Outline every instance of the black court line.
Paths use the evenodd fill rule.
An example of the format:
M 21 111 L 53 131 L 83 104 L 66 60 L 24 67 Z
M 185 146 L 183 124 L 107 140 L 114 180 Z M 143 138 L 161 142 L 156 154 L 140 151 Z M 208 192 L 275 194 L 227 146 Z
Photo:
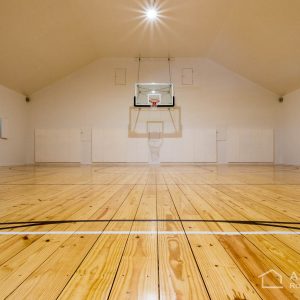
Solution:
M 160 184 L 138 183 L 105 183 L 84 183 L 80 184 L 64 183 L 66 184 L 58 183 L 42 183 L 38 184 L 34 183 L 19 184 L 9 183 L 0 183 L 0 186 L 54 186 L 99 186 L 120 185 L 124 186 L 129 185 L 145 185 L 149 186 L 154 185 L 159 186 L 164 185 L 162 186 L 171 185 L 184 185 L 189 186 L 191 185 L 196 186 L 194 185 L 200 186 L 204 185 L 206 186 L 210 185 L 217 186 L 268 186 L 300 186 L 300 182 L 298 183 L 250 183 L 252 184 L 244 183 L 228 183 L 224 184 L 216 183 L 164 183 Z
M 4 230 L 29 227 L 38 226 L 65 224 L 76 223 L 92 223 L 113 222 L 117 222 L 121 223 L 126 222 L 187 222 L 210 223 L 216 223 L 239 224 L 244 225 L 265 226 L 298 230 L 300 230 L 300 228 L 293 225 L 300 225 L 300 222 L 280 221 L 276 221 L 242 220 L 216 220 L 194 219 L 104 219 L 102 220 L 63 220 L 43 221 L 30 221 L 8 222 L 1 222 L 0 226 L 11 225 L 4 227 L 0 227 L 0 230 Z

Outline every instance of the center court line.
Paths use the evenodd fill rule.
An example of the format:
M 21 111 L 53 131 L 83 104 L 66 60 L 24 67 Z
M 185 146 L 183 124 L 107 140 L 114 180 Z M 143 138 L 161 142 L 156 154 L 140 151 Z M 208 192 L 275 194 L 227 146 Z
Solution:
M 36 231 L 38 232 L 30 231 L 9 231 L 7 232 L 0 232 L 0 235 L 157 235 L 155 234 L 162 235 L 186 235 L 184 234 L 191 235 L 226 235 L 230 236 L 251 235 L 300 235 L 300 231 L 291 232 L 285 231 L 243 231 L 239 232 L 235 231 L 231 232 L 213 231 L 153 231 Z

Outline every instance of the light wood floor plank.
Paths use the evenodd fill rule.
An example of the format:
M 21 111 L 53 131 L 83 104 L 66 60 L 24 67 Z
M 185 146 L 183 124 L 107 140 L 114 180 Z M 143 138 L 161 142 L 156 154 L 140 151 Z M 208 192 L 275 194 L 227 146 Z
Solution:
M 252 261 L 250 262 L 252 267 L 250 272 L 255 272 L 255 275 L 249 273 L 245 273 L 252 282 L 257 282 L 256 286 L 259 287 L 259 280 L 258 276 L 263 273 L 264 268 L 268 270 L 273 268 L 275 270 L 279 271 L 285 278 L 287 282 L 293 271 L 300 269 L 297 266 L 297 253 L 291 249 L 287 247 L 282 243 L 278 244 L 278 240 L 271 235 L 268 236 L 247 236 L 243 238 L 236 237 L 236 240 L 240 240 L 241 244 L 246 244 L 242 247 L 246 252 L 249 248 L 252 251 L 243 257 L 251 257 Z M 209 193 L 207 193 L 207 188 L 202 186 L 201 188 L 197 187 L 194 189 L 201 194 L 202 198 L 208 200 L 215 211 L 219 212 L 223 219 L 242 219 L 247 220 L 244 216 L 233 210 L 224 201 L 218 201 L 215 193 L 213 198 Z M 248 231 L 257 230 L 257 227 L 252 225 L 245 225 L 233 224 L 232 226 L 239 231 Z M 294 294 L 300 296 L 299 291 L 295 290 L 295 291 L 290 290 L 287 284 L 285 294 L 290 296 Z M 270 293 L 270 290 L 260 288 L 259 291 L 264 297 L 266 292 Z M 226 241 L 232 238 L 220 237 L 219 239 L 226 245 Z M 274 298 L 276 296 L 277 291 L 275 290 Z M 247 272 L 249 271 L 249 266 L 247 266 Z M 276 249 L 276 243 L 278 247 Z M 264 256 L 264 259 L 260 258 Z M 251 254 L 253 252 L 256 254 Z M 245 269 L 241 270 L 245 271 Z
M 190 247 L 187 238 L 183 235 L 170 234 L 168 235 L 158 235 L 159 262 L 160 294 L 160 299 L 209 299 L 209 296 Z M 178 220 L 179 217 L 172 201 L 168 188 L 165 186 L 158 186 L 157 196 L 158 210 L 158 219 Z M 184 231 L 180 222 L 158 222 L 158 229 L 161 231 Z
M 152 300 L 159 299 L 158 290 L 157 239 L 157 235 L 144 235 L 135 234 L 130 235 L 114 282 L 110 296 L 110 299 L 139 299 Z M 135 218 L 138 219 L 156 219 L 156 185 L 147 185 L 145 189 Z M 157 231 L 157 224 L 154 222 L 134 222 L 131 231 Z
M 107 299 L 111 289 L 128 239 L 128 235 L 104 235 L 99 238 L 72 278 L 63 291 L 59 298 L 60 299 Z M 144 188 L 143 186 L 136 186 L 127 198 L 114 217 L 114 218 L 119 219 L 119 218 L 130 219 L 134 218 L 140 202 Z M 120 224 L 112 221 L 105 229 L 109 231 L 114 230 L 130 230 L 132 226 L 132 222 L 125 222 Z
M 77 235 L 69 238 L 39 267 L 19 286 L 9 298 L 14 299 L 31 299 L 32 292 L 39 298 L 56 299 L 73 274 L 79 266 L 84 258 L 88 253 L 95 243 L 98 237 L 95 235 L 92 236 L 88 235 Z M 106 202 L 103 208 L 96 209 L 95 213 L 91 216 L 86 212 L 83 211 L 79 212 L 75 218 L 81 215 L 95 219 L 106 217 L 104 218 L 111 218 L 125 200 L 132 187 L 130 185 L 122 188 L 112 197 Z M 80 226 L 77 230 L 102 230 L 106 227 L 107 223 L 89 223 Z M 40 286 L 41 288 L 37 290 L 36 286 Z
M 64 243 L 70 239 L 78 239 L 77 235 L 72 238 L 72 234 L 60 235 L 48 235 L 46 234 L 12 258 L 0 267 L 0 289 L 1 287 L 0 295 L 6 297 L 32 274 L 37 269 L 52 255 L 57 251 L 59 252 L 64 251 Z M 61 231 L 83 230 L 87 226 L 98 226 L 103 227 L 106 223 L 101 223 L 94 225 L 76 223 L 78 224 L 64 224 L 58 225 L 50 231 Z M 96 217 L 101 217 L 105 213 L 107 213 L 109 218 L 112 213 L 113 215 L 113 210 L 107 210 L 105 206 L 100 212 L 96 212 Z M 89 209 L 85 216 L 89 216 L 93 211 Z M 113 193 L 108 195 L 103 204 L 113 195 Z M 79 212 L 74 217 L 79 217 L 83 212 Z M 50 264 L 46 266 L 51 269 L 54 265 Z M 70 243 L 71 247 L 78 244 Z M 116 202 L 116 198 L 114 198 L 110 201 Z M 46 288 L 49 286 L 45 284 L 42 288 Z M 117 199 L 119 199 L 121 195 L 117 195 Z M 90 240 L 97 237 L 89 237 Z M 74 257 L 78 258 L 75 254 L 72 261 L 74 261 Z M 68 257 L 68 250 L 65 255 Z M 86 243 L 81 241 L 81 244 Z M 45 247 L 45 242 L 48 245 Z
M 258 299 L 260 298 L 251 285 L 238 268 L 233 260 L 229 256 L 218 240 L 215 236 L 206 236 L 188 235 L 189 240 L 200 270 L 202 272 L 205 284 L 207 285 L 208 291 L 212 299 L 234 299 L 238 297 L 241 298 Z M 199 219 L 199 214 L 186 198 L 180 189 L 175 186 L 168 186 L 180 218 L 185 219 Z M 183 224 L 185 231 L 209 229 L 205 225 L 201 225 L 201 228 L 198 227 L 198 223 L 192 221 L 184 223 Z
M 290 235 L 300 231 L 300 224 L 294 224 L 297 229 L 227 222 L 199 222 L 194 220 L 254 220 L 300 222 L 300 169 L 292 166 L 252 165 L 237 165 L 164 164 L 157 166 L 138 164 L 101 164 L 89 166 L 51 164 L 34 166 L 0 167 L 0 223 L 7 221 L 54 220 L 98 220 L 98 222 L 80 222 L 40 225 L 13 229 L 0 229 L 0 299 L 118 299 L 232 299 L 236 300 L 253 299 L 300 299 L 300 289 L 290 287 L 291 283 L 300 284 L 300 235 Z M 271 269 L 276 270 L 283 279 L 283 288 L 277 289 L 263 288 L 260 276 Z M 278 279 L 271 275 L 269 283 L 278 284 Z M 297 273 L 299 280 L 291 279 L 292 271 Z M 17 231 L 20 235 L 3 234 Z M 230 235 L 242 232 L 247 232 L 243 235 Z M 145 219 L 149 221 L 140 222 L 136 219 Z M 87 234 L 75 234 L 80 230 Z M 254 236 L 246 233 L 257 232 Z M 262 231 L 271 234 L 261 235 Z M 170 221 L 158 221 L 157 218 Z

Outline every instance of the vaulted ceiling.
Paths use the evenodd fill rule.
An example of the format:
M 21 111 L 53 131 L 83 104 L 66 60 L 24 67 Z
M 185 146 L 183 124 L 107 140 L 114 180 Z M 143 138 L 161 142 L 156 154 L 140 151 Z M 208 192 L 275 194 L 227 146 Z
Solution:
M 0 83 L 25 94 L 29 94 L 69 74 L 79 68 L 101 57 L 135 57 L 139 55 L 154 57 L 170 56 L 177 57 L 207 57 L 278 94 L 284 94 L 300 87 L 300 0 L 155 0 L 160 12 L 159 22 L 148 23 L 143 16 L 143 11 L 151 1 L 141 0 L 0 0 Z

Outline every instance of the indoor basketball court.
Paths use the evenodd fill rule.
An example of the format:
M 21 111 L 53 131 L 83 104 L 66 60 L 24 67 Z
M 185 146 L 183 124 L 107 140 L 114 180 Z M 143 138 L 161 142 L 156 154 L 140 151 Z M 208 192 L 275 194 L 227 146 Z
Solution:
M 2 0 L 0 7 L 0 299 L 139 299 L 144 300 L 167 299 L 219 299 L 229 300 L 262 299 L 300 299 L 300 145 L 299 141 L 300 115 L 300 5 L 297 1 L 175 0 L 130 1 L 126 0 L 44 1 L 26 0 Z

